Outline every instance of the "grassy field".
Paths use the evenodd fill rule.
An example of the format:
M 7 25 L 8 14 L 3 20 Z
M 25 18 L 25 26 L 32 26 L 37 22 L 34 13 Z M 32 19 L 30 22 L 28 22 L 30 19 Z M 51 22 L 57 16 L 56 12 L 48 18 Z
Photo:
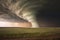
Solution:
M 17 27 L 13 28 L 15 27 L 11 28 L 13 27 L 9 28 L 0 28 L 0 34 L 16 34 L 29 33 L 38 33 L 43 34 L 41 33 L 46 33 L 51 32 L 49 33 L 53 32 L 57 33 L 60 32 L 60 28 L 41 28 L 43 27 L 39 28 L 18 28 L 20 27 L 16 28 Z
M 33 40 L 32 38 L 34 38 L 34 40 L 35 40 L 35 38 L 37 38 L 36 40 L 39 38 L 40 39 L 42 38 L 42 39 L 45 38 L 46 39 L 46 37 L 50 36 L 50 39 L 52 38 L 51 35 L 56 35 L 54 36 L 56 38 L 55 36 L 57 36 L 57 38 L 60 38 L 60 28 L 43 28 L 41 27 L 41 28 L 16 28 L 16 27 L 15 28 L 0 28 L 0 38 L 1 38 L 5 40 L 7 37 L 8 39 L 12 39 L 13 40 L 13 39 L 16 39 L 16 40 L 19 39 L 19 40 L 22 39 L 25 40 L 25 38 L 29 38 Z M 24 39 L 23 38 L 24 38 Z M 49 39 L 49 38 L 48 38 Z M 28 39 L 27 39 L 28 40 Z

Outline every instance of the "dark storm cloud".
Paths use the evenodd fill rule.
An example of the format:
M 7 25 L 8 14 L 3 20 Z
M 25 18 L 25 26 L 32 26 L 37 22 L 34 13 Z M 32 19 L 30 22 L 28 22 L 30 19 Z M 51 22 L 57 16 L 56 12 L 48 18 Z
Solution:
M 60 23 L 60 1 L 58 0 L 0 0 L 0 12 L 2 12 L 5 14 L 5 13 L 13 16 L 13 15 L 17 14 L 15 15 L 18 15 L 18 17 L 23 15 L 21 14 L 25 14 L 25 12 L 30 12 L 31 13 L 32 12 L 31 16 L 32 14 L 32 16 L 35 15 L 37 20 L 38 21 L 42 20 L 42 21 L 46 22 L 50 23 L 48 22 L 56 23 L 56 24 Z M 7 9 L 9 9 L 10 10 L 5 10 Z M 14 17 L 15 19 L 17 18 L 15 17 Z M 19 17 L 18 19 L 20 19 Z M 1 11 L 1 9 L 2 9 L 2 10 Z M 19 10 L 19 11 L 18 12 L 18 10 Z M 2 13 L 0 13 L 0 14 L 1 14 Z M 24 18 L 25 18 L 25 17 L 24 16 Z M 6 9 L 5 9 L 5 8 L 6 8 Z

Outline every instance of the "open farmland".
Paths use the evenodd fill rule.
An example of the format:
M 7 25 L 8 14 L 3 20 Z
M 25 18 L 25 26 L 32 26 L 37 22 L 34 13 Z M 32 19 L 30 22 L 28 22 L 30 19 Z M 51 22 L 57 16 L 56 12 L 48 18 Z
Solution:
M 15 40 L 19 39 L 17 40 L 29 40 L 27 39 L 31 40 L 35 40 L 40 39 L 38 40 L 42 39 L 40 40 L 51 39 L 53 38 L 54 39 L 59 39 L 60 37 L 60 28 L 44 28 L 40 27 L 42 28 L 0 28 L 0 38 L 5 40 L 6 39 Z

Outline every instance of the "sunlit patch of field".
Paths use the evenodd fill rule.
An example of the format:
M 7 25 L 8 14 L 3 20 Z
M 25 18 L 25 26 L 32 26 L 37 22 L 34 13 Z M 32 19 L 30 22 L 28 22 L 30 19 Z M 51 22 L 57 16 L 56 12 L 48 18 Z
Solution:
M 7 33 L 8 34 L 14 34 L 27 33 L 40 33 L 41 34 L 47 32 L 60 32 L 60 28 L 55 28 L 57 27 L 53 28 L 55 27 L 51 28 L 51 27 L 42 28 L 44 27 L 38 28 L 25 28 L 13 27 L 9 27 L 7 28 L 0 28 L 0 35 L 1 33 L 5 34 Z M 4 32 L 5 32 L 6 33 L 4 33 Z

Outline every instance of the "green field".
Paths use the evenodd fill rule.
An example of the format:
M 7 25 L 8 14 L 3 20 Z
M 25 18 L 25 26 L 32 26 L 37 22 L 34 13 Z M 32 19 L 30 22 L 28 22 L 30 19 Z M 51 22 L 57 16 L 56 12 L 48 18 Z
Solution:
M 60 28 L 44 28 L 40 27 L 42 28 L 0 28 L 0 36 L 1 40 L 7 40 L 5 39 L 10 40 L 29 40 L 27 39 L 32 40 L 51 40 L 49 39 L 54 40 L 52 39 L 60 40 Z
M 37 34 L 37 32 L 40 36 L 40 34 L 49 33 L 47 34 L 54 33 L 60 33 L 60 28 L 0 28 L 0 34 L 19 34 L 28 33 L 32 34 L 33 33 Z

